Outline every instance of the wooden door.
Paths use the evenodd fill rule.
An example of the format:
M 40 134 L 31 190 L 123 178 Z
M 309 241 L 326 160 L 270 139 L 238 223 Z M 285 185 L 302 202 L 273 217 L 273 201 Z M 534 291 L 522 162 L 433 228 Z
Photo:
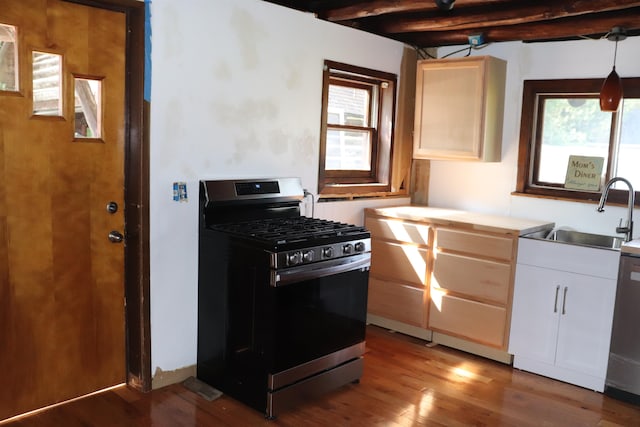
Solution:
M 107 237 L 112 230 L 124 234 L 124 160 L 125 50 L 126 26 L 125 14 L 56 0 L 0 0 L 0 23 L 15 27 L 19 82 L 15 90 L 0 90 L 0 377 L 0 420 L 30 410 L 78 396 L 125 381 L 124 268 L 124 242 L 114 243 Z M 34 51 L 60 57 L 60 113 L 34 114 L 34 79 Z M 78 137 L 77 115 L 80 84 L 77 78 L 86 78 L 100 82 L 100 96 L 93 96 L 98 114 L 92 121 L 96 130 L 87 137 Z M 107 211 L 108 202 L 115 202 L 119 208 L 113 214 Z

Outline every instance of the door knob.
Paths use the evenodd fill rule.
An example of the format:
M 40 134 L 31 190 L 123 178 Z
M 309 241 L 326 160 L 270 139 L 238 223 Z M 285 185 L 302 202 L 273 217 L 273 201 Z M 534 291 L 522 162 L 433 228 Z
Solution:
M 124 236 L 119 232 L 115 230 L 114 230 L 109 233 L 108 238 L 112 243 L 120 243 L 124 240 Z

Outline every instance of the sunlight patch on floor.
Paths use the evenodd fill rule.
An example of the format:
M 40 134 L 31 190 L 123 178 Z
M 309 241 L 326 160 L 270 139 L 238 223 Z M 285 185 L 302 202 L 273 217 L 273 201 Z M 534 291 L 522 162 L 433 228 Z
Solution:
M 434 397 L 435 392 L 432 388 L 424 391 L 417 403 L 409 405 L 397 417 L 392 425 L 413 426 L 418 425 L 415 423 L 428 418 L 434 406 L 435 396 Z
M 492 378 L 481 375 L 474 371 L 470 369 L 466 363 L 464 363 L 454 367 L 450 368 L 450 374 L 448 379 L 452 381 L 463 382 L 467 382 L 472 381 L 477 382 L 488 383 L 492 381 Z

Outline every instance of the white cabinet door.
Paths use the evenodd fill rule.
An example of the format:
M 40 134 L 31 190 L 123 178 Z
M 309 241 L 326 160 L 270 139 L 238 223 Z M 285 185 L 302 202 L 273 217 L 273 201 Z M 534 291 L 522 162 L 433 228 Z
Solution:
M 515 355 L 514 366 L 596 390 L 602 391 L 608 362 L 610 337 L 616 288 L 616 280 L 519 264 L 516 270 L 509 352 Z
M 560 295 L 561 285 L 556 275 L 562 272 L 526 265 L 518 264 L 516 270 L 509 349 L 509 353 L 533 359 L 550 364 L 554 364 L 558 331 L 558 323 L 560 311 Z
M 612 280 L 571 273 L 555 272 L 562 275 L 562 302 L 556 359 L 556 365 L 565 368 L 602 378 L 606 377 L 606 370 L 608 361 L 610 338 L 615 300 L 616 281 Z

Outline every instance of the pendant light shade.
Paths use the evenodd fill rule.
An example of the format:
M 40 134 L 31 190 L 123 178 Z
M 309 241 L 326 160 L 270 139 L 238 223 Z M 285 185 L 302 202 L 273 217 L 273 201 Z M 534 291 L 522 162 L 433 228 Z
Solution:
M 615 41 L 613 68 L 611 72 L 605 80 L 601 89 L 600 96 L 600 109 L 604 112 L 616 112 L 623 97 L 622 81 L 616 71 L 615 63 L 616 65 L 617 47 L 618 41 L 626 39 L 626 31 L 621 27 L 614 27 L 607 36 L 607 39 L 611 41 Z
M 452 9 L 454 5 L 455 1 L 456 0 L 435 0 L 436 6 L 440 9 L 446 11 L 448 11 Z
M 621 100 L 623 96 L 622 83 L 620 78 L 616 71 L 614 66 L 611 72 L 604 82 L 600 94 L 600 109 L 604 112 L 613 112 L 617 111 Z

